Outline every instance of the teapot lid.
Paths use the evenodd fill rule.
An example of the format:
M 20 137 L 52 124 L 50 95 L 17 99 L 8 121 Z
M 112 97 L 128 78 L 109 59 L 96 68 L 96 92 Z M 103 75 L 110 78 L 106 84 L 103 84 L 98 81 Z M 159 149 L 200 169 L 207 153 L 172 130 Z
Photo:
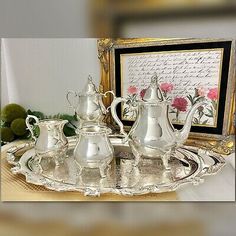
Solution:
M 160 102 L 164 101 L 164 97 L 161 90 L 159 85 L 158 82 L 158 78 L 156 73 L 152 76 L 151 81 L 151 82 L 148 88 L 146 89 L 145 94 L 143 98 L 143 101 L 148 102 Z
M 81 95 L 93 95 L 97 93 L 98 93 L 97 89 L 94 83 L 93 82 L 91 75 L 89 75 L 88 78 L 88 80 L 85 86 L 80 94 Z

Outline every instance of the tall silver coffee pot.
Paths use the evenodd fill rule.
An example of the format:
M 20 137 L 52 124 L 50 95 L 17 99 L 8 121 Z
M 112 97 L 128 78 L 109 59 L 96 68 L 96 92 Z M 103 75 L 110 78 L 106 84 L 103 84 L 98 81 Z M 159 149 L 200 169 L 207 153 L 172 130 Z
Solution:
M 136 160 L 135 165 L 139 163 L 141 156 L 145 156 L 151 158 L 161 158 L 166 169 L 169 169 L 168 161 L 171 153 L 175 148 L 182 144 L 187 140 L 190 130 L 193 116 L 197 108 L 205 104 L 205 102 L 199 102 L 193 106 L 187 115 L 184 127 L 180 130 L 175 129 L 171 123 L 168 116 L 169 105 L 169 101 L 167 101 L 163 95 L 158 83 L 156 74 L 151 79 L 150 87 L 148 87 L 142 100 L 135 101 L 135 106 L 138 106 L 136 119 L 131 129 L 128 134 L 124 131 L 124 127 L 121 121 L 117 116 L 116 107 L 120 102 L 127 102 L 127 98 L 119 97 L 114 99 L 111 105 L 111 113 L 113 118 L 120 128 L 120 132 L 125 136 L 128 141 Z

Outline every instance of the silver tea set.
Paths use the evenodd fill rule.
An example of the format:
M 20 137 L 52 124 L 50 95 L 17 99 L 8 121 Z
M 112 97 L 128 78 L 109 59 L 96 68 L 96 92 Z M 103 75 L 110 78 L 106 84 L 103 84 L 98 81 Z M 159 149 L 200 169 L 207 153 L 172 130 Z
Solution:
M 99 168 L 101 178 L 106 177 L 112 161 L 114 157 L 114 149 L 111 143 L 110 138 L 112 131 L 103 120 L 105 115 L 111 110 L 111 115 L 120 128 L 120 133 L 123 137 L 122 142 L 128 144 L 135 158 L 134 166 L 138 166 L 143 158 L 158 158 L 162 160 L 163 166 L 166 170 L 170 169 L 169 162 L 170 155 L 187 140 L 189 134 L 194 113 L 200 106 L 204 106 L 207 102 L 203 101 L 196 103 L 188 113 L 184 127 L 180 130 L 175 129 L 171 123 L 168 116 L 169 102 L 163 95 L 159 85 L 157 74 L 152 76 L 150 84 L 145 93 L 144 97 L 139 99 L 137 98 L 134 102 L 137 109 L 136 119 L 132 127 L 128 133 L 125 131 L 124 126 L 117 114 L 116 109 L 117 105 L 121 102 L 127 102 L 127 98 L 121 97 L 116 97 L 114 91 L 108 91 L 104 93 L 99 93 L 90 75 L 86 85 L 82 92 L 69 91 L 66 96 L 68 102 L 70 106 L 74 111 L 79 121 L 78 129 L 76 129 L 77 141 L 73 153 L 73 157 L 78 168 L 78 175 L 81 175 L 84 168 Z M 26 124 L 32 135 L 35 142 L 36 162 L 40 163 L 43 158 L 51 157 L 55 159 L 56 166 L 65 160 L 67 156 L 66 154 L 68 147 L 68 141 L 63 132 L 63 127 L 69 121 L 57 119 L 47 119 L 39 121 L 37 117 L 30 115 L 26 118 Z M 102 98 L 107 96 L 109 93 L 113 95 L 113 100 L 110 107 L 106 108 L 103 103 Z M 30 121 L 33 118 L 40 130 L 40 136 L 36 138 L 33 131 L 34 127 Z

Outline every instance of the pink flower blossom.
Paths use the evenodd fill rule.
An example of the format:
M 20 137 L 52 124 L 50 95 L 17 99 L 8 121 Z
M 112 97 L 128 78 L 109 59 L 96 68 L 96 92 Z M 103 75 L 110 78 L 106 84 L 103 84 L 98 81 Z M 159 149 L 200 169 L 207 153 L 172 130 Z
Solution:
M 140 93 L 140 97 L 143 99 L 144 96 L 147 89 L 142 89 Z
M 211 88 L 213 89 L 209 89 L 209 91 L 207 95 L 208 98 L 212 100 L 217 100 L 218 96 L 218 88 Z
M 182 97 L 175 97 L 175 99 L 173 101 L 172 106 L 178 110 L 178 111 L 182 111 L 182 112 L 186 111 L 188 103 L 186 99 Z
M 197 89 L 197 93 L 199 95 L 197 96 L 204 97 L 206 93 L 206 89 L 202 87 L 201 87 Z
M 129 94 L 136 94 L 138 90 L 137 89 L 135 86 L 129 86 L 128 91 Z
M 160 86 L 161 90 L 166 93 L 172 91 L 173 89 L 173 84 L 169 83 L 162 83 Z

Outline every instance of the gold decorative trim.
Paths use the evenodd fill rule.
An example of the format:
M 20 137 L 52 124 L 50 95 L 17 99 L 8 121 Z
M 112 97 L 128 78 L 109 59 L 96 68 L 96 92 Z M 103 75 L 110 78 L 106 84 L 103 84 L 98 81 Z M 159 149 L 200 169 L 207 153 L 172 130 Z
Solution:
M 100 61 L 101 65 L 100 64 L 101 72 L 101 81 L 99 87 L 99 91 L 103 93 L 106 91 L 109 91 L 111 87 L 110 82 L 110 70 L 109 72 L 110 64 L 110 58 L 111 60 L 110 54 L 110 50 L 113 48 L 114 44 L 114 39 L 104 38 L 102 39 L 97 40 L 98 53 L 98 57 Z M 112 99 L 110 94 L 109 94 L 105 97 L 103 97 L 103 102 L 106 107 L 107 107 L 111 104 L 112 100 L 110 99 Z M 109 114 L 107 114 L 105 118 L 106 120 L 106 122 L 111 123 L 111 118 Z
M 107 53 L 110 51 L 113 46 L 113 41 L 112 39 L 108 39 L 104 38 L 105 39 L 101 39 L 97 41 L 98 53 L 98 57 L 100 61 L 102 63 L 103 69 L 106 71 L 104 72 L 108 72 L 109 66 L 109 58 Z
M 234 152 L 235 143 L 234 136 L 228 136 L 221 140 L 205 140 L 193 139 L 189 138 L 186 142 L 185 144 L 191 146 L 196 146 L 200 148 L 204 148 L 215 152 L 224 155 L 228 155 Z

